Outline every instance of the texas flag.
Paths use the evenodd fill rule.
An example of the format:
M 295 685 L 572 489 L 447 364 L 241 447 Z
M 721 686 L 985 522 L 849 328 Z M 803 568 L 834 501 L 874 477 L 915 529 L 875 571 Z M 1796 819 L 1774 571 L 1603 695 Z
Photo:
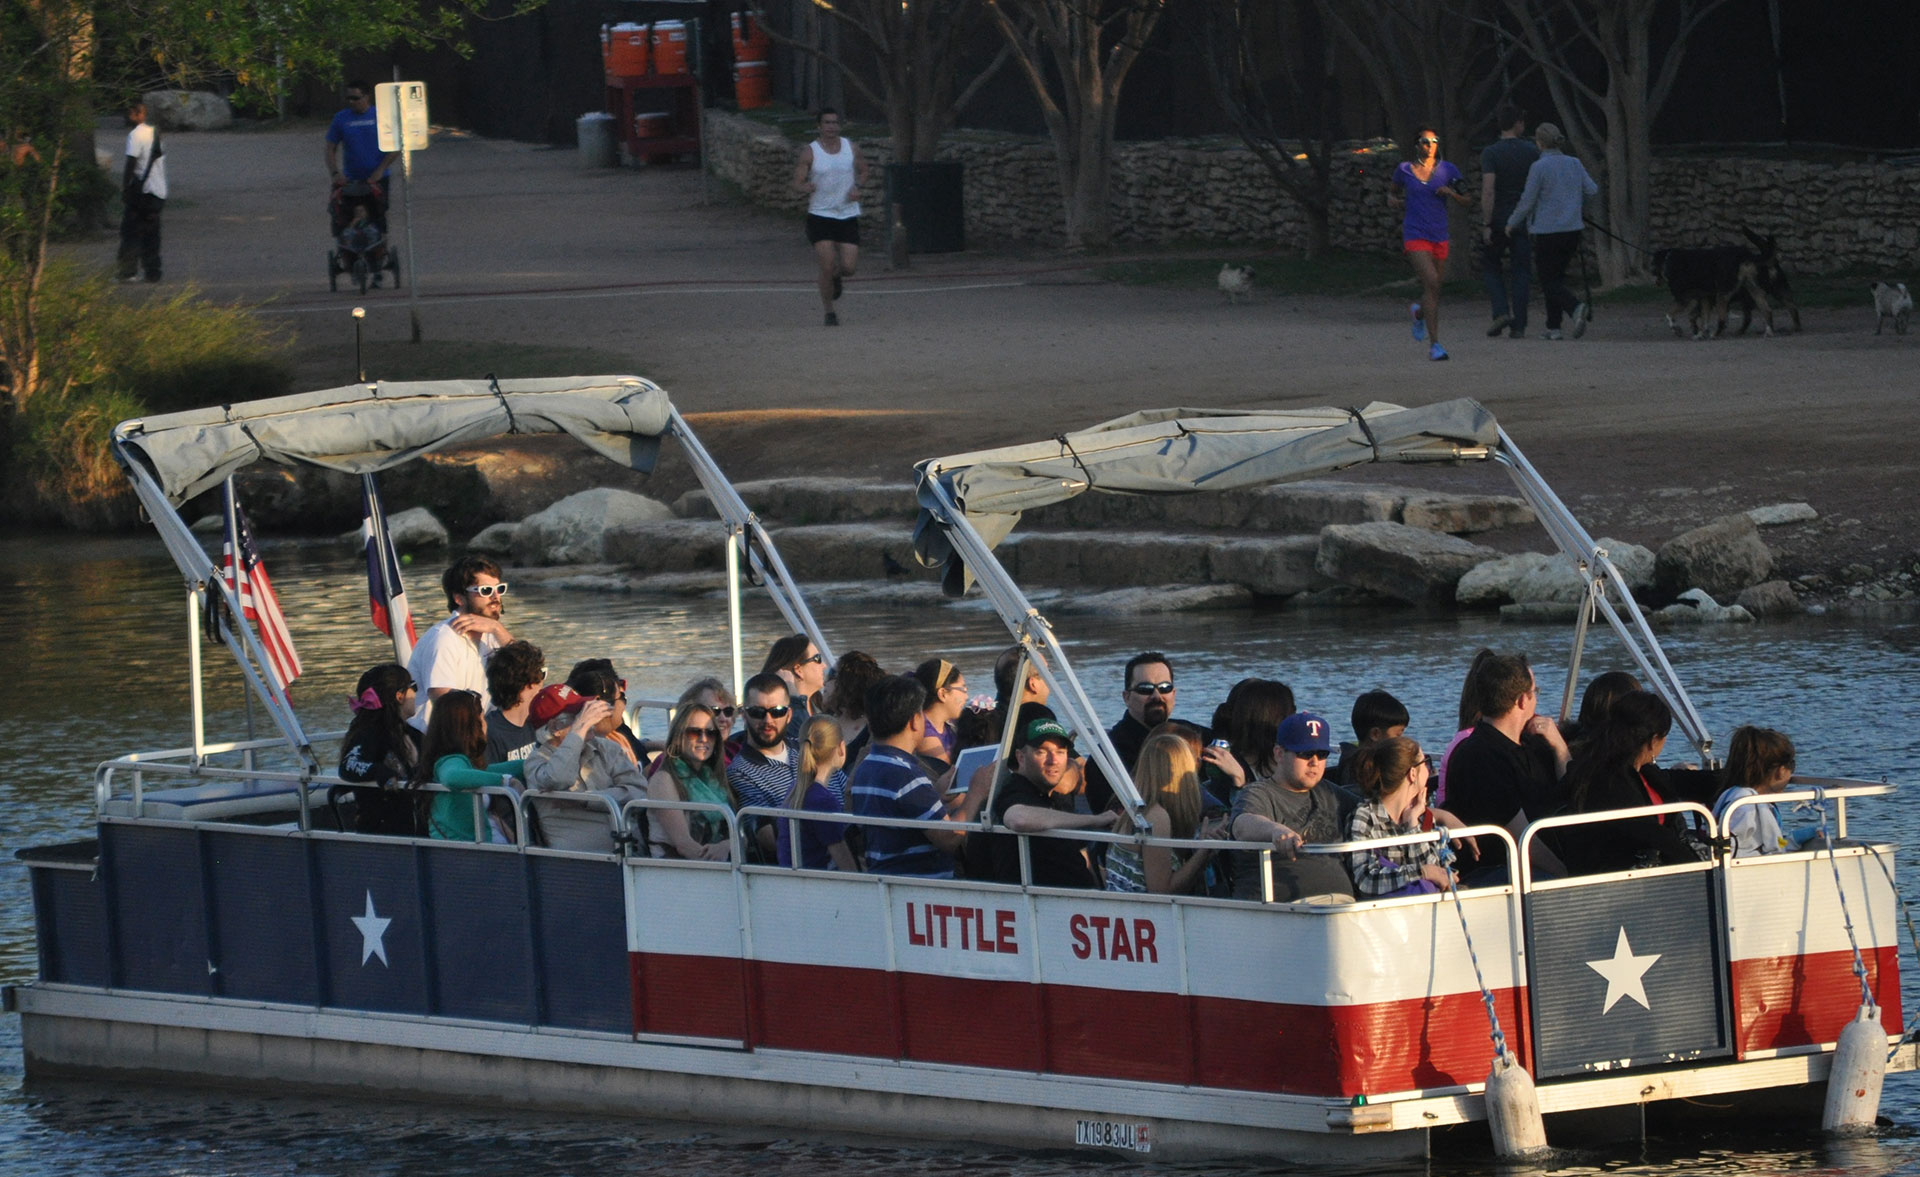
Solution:
M 377 628 L 392 639 L 397 663 L 404 665 L 409 663 L 417 635 L 401 578 L 399 564 L 387 531 L 387 522 L 373 475 L 363 475 L 363 514 L 362 533 L 367 563 L 372 621 Z

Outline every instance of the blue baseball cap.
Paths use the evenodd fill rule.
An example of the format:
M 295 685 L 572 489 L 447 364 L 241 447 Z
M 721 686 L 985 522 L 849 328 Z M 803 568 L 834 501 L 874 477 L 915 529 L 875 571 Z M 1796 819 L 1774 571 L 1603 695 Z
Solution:
M 1290 753 L 1331 752 L 1330 727 L 1324 718 L 1310 713 L 1298 712 L 1281 721 L 1276 734 L 1276 746 Z

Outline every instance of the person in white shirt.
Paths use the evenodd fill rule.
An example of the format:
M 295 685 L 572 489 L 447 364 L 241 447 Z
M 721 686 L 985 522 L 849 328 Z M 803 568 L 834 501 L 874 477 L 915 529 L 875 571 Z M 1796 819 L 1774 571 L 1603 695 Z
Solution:
M 868 183 L 867 162 L 855 145 L 841 136 L 841 117 L 835 109 L 823 108 L 818 117 L 818 138 L 801 149 L 792 180 L 793 190 L 809 196 L 806 236 L 814 251 L 818 268 L 817 284 L 827 327 L 840 325 L 835 304 L 842 291 L 843 279 L 854 275 L 859 251 L 860 190 Z
M 125 163 L 122 181 L 123 212 L 118 259 L 118 278 L 125 283 L 137 280 L 142 269 L 147 282 L 153 283 L 161 280 L 161 215 L 168 192 L 164 150 L 156 128 L 147 122 L 147 112 L 143 102 L 135 101 L 128 107 L 127 120 L 130 126 L 125 149 Z
M 420 636 L 407 667 L 421 693 L 419 707 L 409 722 L 424 731 L 435 700 L 452 690 L 465 690 L 484 698 L 489 688 L 486 667 L 494 651 L 515 639 L 501 621 L 508 584 L 501 579 L 499 566 L 483 556 L 467 555 L 456 562 L 443 574 L 442 585 L 452 613 Z

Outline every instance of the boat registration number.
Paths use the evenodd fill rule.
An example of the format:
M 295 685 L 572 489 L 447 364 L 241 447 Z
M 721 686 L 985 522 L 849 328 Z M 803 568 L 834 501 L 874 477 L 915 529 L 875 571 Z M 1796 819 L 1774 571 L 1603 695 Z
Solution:
M 1076 1145 L 1127 1150 L 1144 1153 L 1151 1151 L 1151 1124 L 1082 1119 L 1076 1121 L 1075 1140 Z

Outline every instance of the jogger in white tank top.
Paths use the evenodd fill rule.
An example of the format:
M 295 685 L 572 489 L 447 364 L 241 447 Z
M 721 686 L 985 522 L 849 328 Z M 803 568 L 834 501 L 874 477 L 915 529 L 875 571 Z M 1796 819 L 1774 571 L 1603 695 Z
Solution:
M 827 326 L 838 326 L 838 317 L 833 305 L 841 293 L 842 279 L 854 275 L 858 256 L 859 191 L 868 181 L 866 161 L 852 142 L 841 137 L 839 113 L 829 107 L 819 112 L 819 138 L 801 150 L 792 181 L 793 189 L 810 197 L 806 231 L 818 264 L 818 288 Z

